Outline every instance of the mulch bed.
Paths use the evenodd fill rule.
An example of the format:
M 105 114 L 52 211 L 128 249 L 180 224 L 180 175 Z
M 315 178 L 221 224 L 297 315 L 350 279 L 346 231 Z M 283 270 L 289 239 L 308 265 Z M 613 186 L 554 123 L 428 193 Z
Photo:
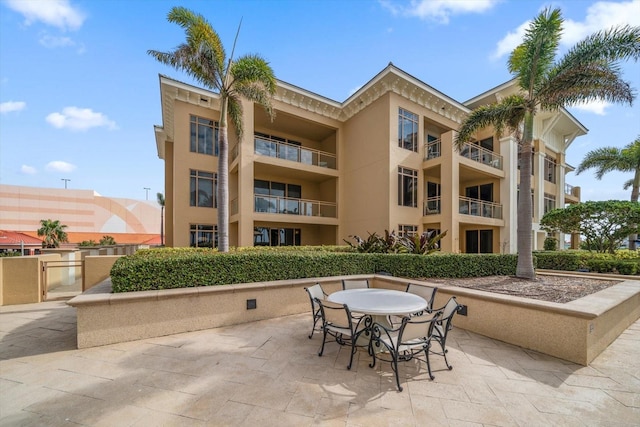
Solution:
M 540 300 L 559 303 L 566 303 L 583 297 L 615 285 L 622 281 L 596 279 L 579 277 L 543 275 L 538 275 L 536 279 L 532 281 L 511 276 L 491 276 L 474 278 L 452 279 L 444 279 L 424 278 L 423 281 L 438 283 L 467 288 Z

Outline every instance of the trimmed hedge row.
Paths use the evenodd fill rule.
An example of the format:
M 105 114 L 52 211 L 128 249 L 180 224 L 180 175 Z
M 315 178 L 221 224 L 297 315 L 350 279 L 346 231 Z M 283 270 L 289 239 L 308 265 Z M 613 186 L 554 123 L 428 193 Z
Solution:
M 111 270 L 113 292 L 123 292 L 231 284 L 304 278 L 362 274 L 371 274 L 383 271 L 399 277 L 425 278 L 430 277 L 475 277 L 493 275 L 515 275 L 517 260 L 517 255 L 483 254 L 440 254 L 428 256 L 405 254 L 379 254 L 330 252 L 325 250 L 287 251 L 242 251 L 223 253 L 208 249 L 155 249 L 140 251 L 133 255 L 119 258 Z
M 580 251 L 543 251 L 534 253 L 537 268 L 545 269 L 569 271 L 586 270 L 593 272 L 604 273 L 616 273 L 626 275 L 635 275 L 640 273 L 640 258 L 637 258 L 637 254 L 629 251 L 622 251 L 618 254 L 595 254 L 590 252 Z

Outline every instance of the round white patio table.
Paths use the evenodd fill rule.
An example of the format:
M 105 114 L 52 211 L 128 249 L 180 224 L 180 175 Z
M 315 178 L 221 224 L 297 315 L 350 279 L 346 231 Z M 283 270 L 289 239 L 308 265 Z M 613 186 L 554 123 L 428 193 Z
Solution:
M 365 289 L 354 289 L 338 291 L 329 295 L 327 299 L 332 302 L 343 304 L 347 305 L 351 311 L 375 316 L 404 315 L 419 312 L 427 308 L 427 301 L 423 298 L 417 295 L 405 292 L 393 290 L 373 288 L 367 288 Z

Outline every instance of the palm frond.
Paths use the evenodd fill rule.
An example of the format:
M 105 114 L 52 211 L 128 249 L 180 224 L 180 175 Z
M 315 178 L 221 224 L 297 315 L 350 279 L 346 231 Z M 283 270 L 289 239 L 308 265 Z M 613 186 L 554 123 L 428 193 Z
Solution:
M 523 42 L 513 51 L 508 61 L 509 71 L 517 77 L 521 88 L 531 96 L 551 67 L 555 58 L 561 36 L 563 19 L 559 9 L 551 10 L 547 8 L 538 15 L 530 24 L 523 38 Z
M 230 120 L 234 127 L 236 135 L 239 141 L 242 138 L 244 130 L 243 113 L 243 109 L 241 100 L 239 96 L 231 92 L 228 96 L 228 109 L 227 114 Z
M 204 17 L 200 14 L 195 13 L 184 7 L 173 7 L 166 18 L 170 23 L 175 23 L 185 29 L 187 40 L 187 44 L 193 47 L 204 44 L 209 45 L 215 53 L 213 56 L 216 64 L 216 68 L 221 71 L 224 70 L 226 58 L 224 47 L 218 34 Z
M 494 131 L 499 138 L 505 129 L 511 132 L 518 131 L 519 127 L 523 120 L 526 111 L 527 101 L 523 96 L 517 95 L 511 95 L 496 103 L 479 107 L 471 112 L 460 128 L 455 139 L 454 144 L 459 151 L 462 148 L 463 144 L 471 140 L 474 134 L 478 131 L 493 125 Z
M 562 69 L 558 72 L 552 72 L 539 89 L 535 96 L 543 109 L 556 109 L 560 107 L 573 105 L 595 100 L 603 100 L 618 103 L 632 103 L 634 96 L 631 86 L 623 80 L 620 69 L 617 65 L 603 61 L 578 64 L 574 67 Z
M 624 181 L 623 188 L 625 190 L 627 190 L 632 188 L 634 183 L 634 179 L 632 178 L 625 182 Z
M 596 169 L 595 176 L 599 181 L 607 173 L 613 171 L 620 171 L 627 172 L 632 170 L 631 165 L 622 158 L 621 151 L 619 148 L 613 147 L 602 147 L 587 153 L 582 161 L 576 169 L 575 173 L 577 175 L 589 169 Z
M 248 55 L 240 58 L 232 65 L 231 74 L 233 78 L 231 86 L 233 90 L 245 98 L 259 104 L 264 107 L 272 121 L 275 116 L 275 112 L 272 107 L 271 101 L 277 86 L 276 80 L 272 69 L 266 60 L 256 55 Z

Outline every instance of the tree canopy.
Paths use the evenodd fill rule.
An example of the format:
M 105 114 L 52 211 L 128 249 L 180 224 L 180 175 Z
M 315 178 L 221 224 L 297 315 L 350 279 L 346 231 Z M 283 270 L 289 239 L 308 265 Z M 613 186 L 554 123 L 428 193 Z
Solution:
M 586 241 L 588 248 L 592 248 L 599 252 L 605 252 L 614 253 L 620 246 L 622 241 L 630 235 L 638 233 L 640 221 L 640 205 L 636 202 L 611 200 L 609 201 L 590 201 L 571 205 L 563 209 L 555 209 L 546 213 L 541 220 L 541 227 L 548 232 L 579 233 Z

